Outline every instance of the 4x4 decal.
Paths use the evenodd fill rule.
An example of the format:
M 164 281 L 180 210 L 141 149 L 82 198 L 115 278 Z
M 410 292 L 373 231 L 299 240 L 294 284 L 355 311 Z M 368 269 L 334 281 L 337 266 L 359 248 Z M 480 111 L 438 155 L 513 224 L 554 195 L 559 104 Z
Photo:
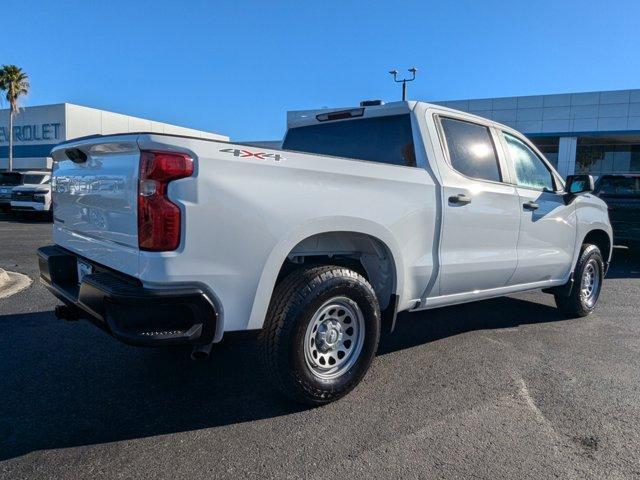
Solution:
M 263 160 L 272 159 L 278 162 L 284 159 L 280 154 L 276 154 L 263 152 L 254 152 L 247 150 L 241 149 L 226 148 L 218 151 L 225 153 L 230 153 L 237 157 L 254 157 L 258 159 Z

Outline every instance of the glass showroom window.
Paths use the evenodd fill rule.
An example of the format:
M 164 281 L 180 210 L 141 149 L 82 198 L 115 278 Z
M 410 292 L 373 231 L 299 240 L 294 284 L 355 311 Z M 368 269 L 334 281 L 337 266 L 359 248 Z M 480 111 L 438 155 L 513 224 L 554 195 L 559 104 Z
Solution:
M 578 137 L 576 156 L 576 173 L 589 173 L 595 175 L 599 175 L 615 173 L 635 173 L 640 172 L 640 136 L 605 136 L 601 137 Z

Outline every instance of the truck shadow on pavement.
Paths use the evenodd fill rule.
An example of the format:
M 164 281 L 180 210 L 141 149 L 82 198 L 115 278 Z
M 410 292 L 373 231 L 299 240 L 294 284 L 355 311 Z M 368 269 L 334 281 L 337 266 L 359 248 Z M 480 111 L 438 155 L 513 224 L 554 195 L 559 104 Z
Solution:
M 22 212 L 19 214 L 16 213 L 0 212 L 0 222 L 7 223 L 34 224 L 43 224 L 52 223 L 52 217 L 48 214 L 28 212 Z
M 471 331 L 514 328 L 522 325 L 553 322 L 566 320 L 554 306 L 508 297 L 487 300 L 412 313 L 403 313 L 399 315 L 395 331 L 391 334 L 384 335 L 381 341 L 378 353 L 380 355 L 424 344 Z
M 83 446 L 215 427 L 298 413 L 306 408 L 280 397 L 264 380 L 259 364 L 254 340 L 243 340 L 219 345 L 208 361 L 198 362 L 189 360 L 189 351 L 138 349 L 121 345 L 86 322 L 64 322 L 54 319 L 52 312 L 0 316 L 0 461 L 39 450 Z M 561 319 L 555 309 L 546 305 L 513 298 L 501 298 L 477 303 L 400 316 L 396 333 L 383 336 L 379 351 L 381 355 L 474 330 L 511 328 L 523 324 L 551 322 Z

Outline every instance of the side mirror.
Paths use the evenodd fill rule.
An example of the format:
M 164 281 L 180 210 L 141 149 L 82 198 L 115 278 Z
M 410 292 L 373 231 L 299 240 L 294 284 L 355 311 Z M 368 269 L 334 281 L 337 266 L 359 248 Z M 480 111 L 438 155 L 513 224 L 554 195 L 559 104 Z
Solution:
M 572 175 L 568 176 L 566 181 L 565 188 L 565 192 L 571 195 L 576 195 L 581 193 L 592 192 L 595 188 L 594 184 L 594 180 L 592 175 L 580 174 L 582 175 Z

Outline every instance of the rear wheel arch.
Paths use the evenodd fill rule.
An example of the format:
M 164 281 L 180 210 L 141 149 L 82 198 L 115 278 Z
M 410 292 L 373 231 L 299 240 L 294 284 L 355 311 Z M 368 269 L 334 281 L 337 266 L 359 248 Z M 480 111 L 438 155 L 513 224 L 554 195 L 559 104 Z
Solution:
M 382 310 L 388 307 L 394 294 L 398 293 L 398 270 L 396 260 L 389 246 L 378 238 L 362 232 L 346 231 L 332 231 L 312 235 L 302 240 L 291 250 L 282 263 L 274 287 L 290 272 L 302 266 L 330 264 L 347 267 L 363 275 L 372 286 L 375 292 Z
M 281 235 L 280 241 L 269 250 L 261 269 L 256 288 L 246 329 L 257 330 L 263 328 L 267 312 L 278 282 L 282 280 L 283 267 L 292 261 L 291 255 L 297 246 L 311 238 L 318 238 L 324 235 L 343 233 L 362 235 L 376 240 L 378 244 L 383 245 L 393 261 L 394 271 L 394 279 L 391 299 L 394 304 L 402 305 L 402 295 L 405 279 L 405 271 L 401 246 L 393 233 L 380 223 L 358 217 L 332 217 L 314 218 L 290 231 L 285 235 Z M 345 257 L 333 255 L 331 265 Z M 357 271 L 361 271 L 351 265 L 345 265 Z M 299 263 L 293 266 L 303 267 Z M 314 256 L 319 257 L 317 250 Z M 365 279 L 370 275 L 365 274 Z

